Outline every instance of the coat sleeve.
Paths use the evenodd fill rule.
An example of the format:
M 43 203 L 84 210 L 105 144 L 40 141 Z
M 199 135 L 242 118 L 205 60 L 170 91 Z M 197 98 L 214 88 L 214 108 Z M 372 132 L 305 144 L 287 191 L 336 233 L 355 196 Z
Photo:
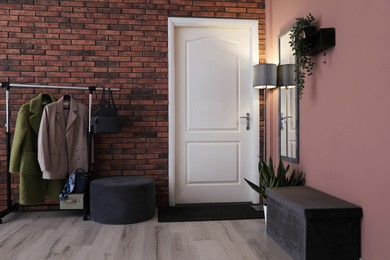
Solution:
M 49 132 L 49 115 L 48 108 L 47 105 L 44 109 L 41 120 L 38 135 L 38 160 L 40 167 L 42 171 L 46 171 L 50 170 L 51 166 L 50 163 L 50 159 Z
M 20 171 L 21 160 L 22 154 L 22 149 L 24 141 L 26 136 L 28 125 L 28 118 L 25 113 L 25 106 L 22 106 L 19 110 L 17 117 L 16 125 L 15 130 L 12 146 L 10 158 L 10 165 L 9 172 L 14 173 L 16 173 Z

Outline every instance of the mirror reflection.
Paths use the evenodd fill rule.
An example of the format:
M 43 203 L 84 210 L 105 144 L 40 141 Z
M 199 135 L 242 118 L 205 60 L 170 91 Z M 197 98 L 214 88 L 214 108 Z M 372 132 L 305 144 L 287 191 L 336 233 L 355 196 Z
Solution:
M 279 149 L 280 155 L 284 160 L 292 162 L 298 162 L 299 158 L 299 123 L 299 99 L 297 89 L 295 85 L 295 57 L 289 43 L 290 39 L 289 37 L 290 31 L 288 32 L 281 34 L 279 38 L 279 52 L 278 85 L 280 86 L 279 91 Z

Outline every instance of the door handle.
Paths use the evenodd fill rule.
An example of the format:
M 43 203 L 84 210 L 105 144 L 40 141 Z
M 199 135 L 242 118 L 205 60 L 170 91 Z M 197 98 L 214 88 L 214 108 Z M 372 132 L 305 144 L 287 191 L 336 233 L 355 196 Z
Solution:
M 245 118 L 247 122 L 246 126 L 246 130 L 250 130 L 250 113 L 246 113 L 246 116 L 239 117 L 241 118 Z
M 285 119 L 286 121 L 286 125 L 287 123 L 287 119 L 293 118 L 291 117 L 293 116 L 289 116 L 283 117 L 283 113 L 281 113 L 280 124 L 280 130 L 284 130 L 284 126 L 283 123 Z

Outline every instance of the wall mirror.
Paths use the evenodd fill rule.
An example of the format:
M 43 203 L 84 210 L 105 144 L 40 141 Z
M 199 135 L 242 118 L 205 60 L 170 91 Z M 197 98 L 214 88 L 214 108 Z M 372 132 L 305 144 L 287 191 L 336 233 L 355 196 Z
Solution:
M 282 84 L 279 87 L 279 152 L 282 159 L 290 162 L 299 163 L 299 95 L 294 81 L 295 81 L 294 65 L 284 66 L 280 66 L 280 65 L 291 64 L 295 64 L 295 57 L 289 43 L 290 39 L 289 35 L 291 30 L 286 31 L 279 36 L 279 69 L 283 69 L 283 67 L 290 67 L 290 73 L 293 67 L 292 74 L 293 79 L 291 84 Z M 282 74 L 281 70 L 278 70 L 278 82 Z

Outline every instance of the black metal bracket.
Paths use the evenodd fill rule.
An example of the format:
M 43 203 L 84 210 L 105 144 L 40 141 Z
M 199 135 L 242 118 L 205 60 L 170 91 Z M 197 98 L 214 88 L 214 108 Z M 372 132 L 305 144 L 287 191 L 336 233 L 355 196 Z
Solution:
M 322 28 L 311 34 L 305 39 L 305 40 L 309 42 L 310 45 L 310 49 L 307 54 L 309 56 L 313 56 L 330 48 L 334 46 L 335 46 L 335 28 Z

